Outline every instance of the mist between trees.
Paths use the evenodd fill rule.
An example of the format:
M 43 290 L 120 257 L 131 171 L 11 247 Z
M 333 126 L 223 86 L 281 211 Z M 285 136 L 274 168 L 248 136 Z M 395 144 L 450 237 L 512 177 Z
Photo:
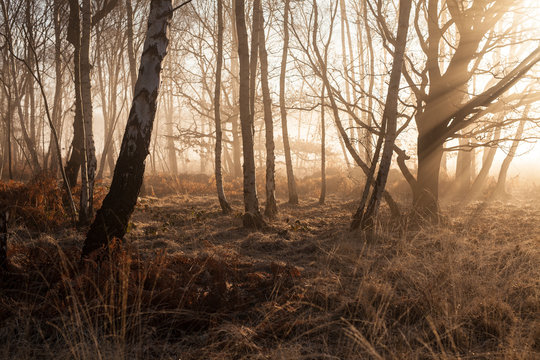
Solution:
M 1 354 L 19 359 L 63 350 L 69 358 L 148 358 L 160 354 L 191 354 L 187 358 L 245 358 L 256 352 L 263 358 L 282 358 L 282 342 L 290 341 L 288 358 L 534 358 L 540 348 L 538 268 L 538 187 L 530 187 L 527 200 L 511 196 L 518 189 L 510 170 L 523 153 L 538 165 L 540 82 L 540 4 L 533 0 L 0 0 L 0 310 Z M 10 349 L 13 337 L 24 351 Z M 160 344 L 162 351 L 142 346 Z
M 286 177 L 288 203 L 298 204 L 297 180 L 312 174 L 320 176 L 320 204 L 325 202 L 327 169 L 355 177 L 362 195 L 351 228 L 369 228 L 381 202 L 387 202 L 394 217 L 402 215 L 404 209 L 432 222 L 440 220 L 440 183 L 452 179 L 451 193 L 470 200 L 484 195 L 491 173 L 497 178 L 490 196 L 505 196 L 509 166 L 521 143 L 535 141 L 539 94 L 537 75 L 540 53 L 535 16 L 540 14 L 535 1 L 440 1 L 434 0 L 402 1 L 188 1 L 184 2 L 113 0 L 55 1 L 1 0 L 2 136 L 1 179 L 27 180 L 45 171 L 62 179 L 71 216 L 82 227 L 94 220 L 94 181 L 113 179 L 102 210 L 116 216 L 98 216 L 92 229 L 102 229 L 96 244 L 105 244 L 110 236 L 122 237 L 142 185 L 144 174 L 165 174 L 175 177 L 190 173 L 214 174 L 217 196 L 224 214 L 232 210 L 222 183 L 242 178 L 245 227 L 261 228 L 279 212 L 276 200 L 276 176 Z M 410 188 L 405 202 L 385 189 L 389 173 L 400 174 Z M 81 184 L 78 202 L 70 201 L 72 188 Z M 257 182 L 265 183 L 264 194 L 257 194 Z M 503 164 L 493 160 L 504 150 Z M 259 197 L 264 198 L 265 210 L 261 213 Z M 106 219 L 112 223 L 95 225 Z

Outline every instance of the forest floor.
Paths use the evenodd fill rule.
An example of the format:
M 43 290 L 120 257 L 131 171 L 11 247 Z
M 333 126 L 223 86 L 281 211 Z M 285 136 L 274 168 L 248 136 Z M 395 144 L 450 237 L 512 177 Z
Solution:
M 242 197 L 237 193 L 230 198 L 235 213 L 222 216 L 215 196 L 194 191 L 188 194 L 160 194 L 140 198 L 123 245 L 115 241 L 106 252 L 106 260 L 98 266 L 94 261 L 78 262 L 85 232 L 60 226 L 39 232 L 21 220 L 11 222 L 9 244 L 10 272 L 0 275 L 0 358 L 111 359 L 404 359 L 540 359 L 540 192 L 522 194 L 504 202 L 474 203 L 464 207 L 457 203 L 444 204 L 445 222 L 438 226 L 412 224 L 388 218 L 384 209 L 373 235 L 347 230 L 356 201 L 332 194 L 322 206 L 315 197 L 303 197 L 299 206 L 290 206 L 280 199 L 279 216 L 259 232 L 241 228 Z

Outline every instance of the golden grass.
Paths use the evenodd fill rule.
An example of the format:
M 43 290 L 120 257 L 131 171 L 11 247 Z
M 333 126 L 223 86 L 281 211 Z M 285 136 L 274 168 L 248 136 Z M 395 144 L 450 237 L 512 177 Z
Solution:
M 319 206 L 315 197 L 304 200 L 297 208 L 281 203 L 279 217 L 267 228 L 257 233 L 241 229 L 241 197 L 233 193 L 230 197 L 236 214 L 223 216 L 213 195 L 170 195 L 162 199 L 151 197 L 141 198 L 124 245 L 114 242 L 106 252 L 106 261 L 99 266 L 92 261 L 78 264 L 82 235 L 72 231 L 36 235 L 13 228 L 10 244 L 11 273 L 0 276 L 0 358 L 150 359 L 531 359 L 540 358 L 540 207 L 535 200 L 515 200 L 509 203 L 475 204 L 463 209 L 456 204 L 444 208 L 449 220 L 441 226 L 417 226 L 391 222 L 383 208 L 375 234 L 349 233 L 348 225 L 355 203 L 331 195 L 327 205 Z

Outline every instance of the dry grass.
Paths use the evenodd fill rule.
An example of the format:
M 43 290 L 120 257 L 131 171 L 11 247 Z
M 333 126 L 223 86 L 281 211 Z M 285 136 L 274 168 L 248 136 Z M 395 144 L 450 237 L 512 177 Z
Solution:
M 474 359 L 540 359 L 540 206 L 535 195 L 508 203 L 474 204 L 462 210 L 457 204 L 445 207 L 449 218 L 445 225 L 420 227 L 389 221 L 383 211 L 376 234 L 350 233 L 347 229 L 354 203 L 331 195 L 327 205 L 317 206 L 315 197 L 306 199 L 296 208 L 281 203 L 279 217 L 260 233 L 241 229 L 241 196 L 232 192 L 231 201 L 238 213 L 228 216 L 221 215 L 214 195 L 196 194 L 141 197 L 124 246 L 116 242 L 106 251 L 108 260 L 98 266 L 92 261 L 78 264 L 82 235 L 72 230 L 43 233 L 32 232 L 22 225 L 12 228 L 10 245 L 11 273 L 1 275 L 0 289 L 0 358 L 151 359 Z

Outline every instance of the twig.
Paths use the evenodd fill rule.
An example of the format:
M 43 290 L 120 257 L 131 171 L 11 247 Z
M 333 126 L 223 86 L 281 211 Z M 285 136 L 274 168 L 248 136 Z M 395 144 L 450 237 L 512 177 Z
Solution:
M 194 0 L 187 0 L 182 3 L 176 6 L 171 10 L 162 15 L 163 16 L 168 16 L 172 14 L 175 11 L 188 4 L 192 2 Z

